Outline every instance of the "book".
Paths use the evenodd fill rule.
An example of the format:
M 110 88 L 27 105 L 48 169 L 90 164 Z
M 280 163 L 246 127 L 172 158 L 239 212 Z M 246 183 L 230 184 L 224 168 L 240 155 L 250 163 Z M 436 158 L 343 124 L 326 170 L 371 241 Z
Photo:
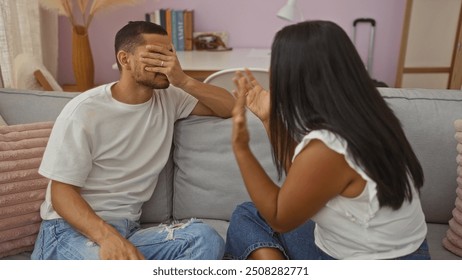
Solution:
M 184 33 L 185 49 L 186 51 L 190 51 L 194 49 L 193 39 L 194 27 L 194 10 L 185 10 L 184 15 Z
M 177 45 L 176 50 L 180 51 L 184 51 L 185 50 L 184 29 L 184 10 L 177 10 L 175 11 L 176 15 L 177 27 L 176 33 L 177 41 Z
M 155 23 L 156 19 L 156 17 L 155 12 L 153 12 L 149 13 L 150 17 L 149 15 L 149 21 L 153 23 Z
M 160 12 L 160 10 L 156 10 L 153 12 L 154 16 L 154 20 L 151 19 L 151 21 L 157 24 L 157 25 L 161 25 Z
M 167 10 L 163 9 L 161 9 L 159 10 L 160 18 L 160 25 L 166 30 L 167 30 L 166 28 L 166 24 L 165 11 Z
M 156 10 L 150 13 L 146 13 L 145 16 L 145 20 L 156 24 L 161 25 L 160 12 L 160 10 Z
M 194 50 L 194 10 L 176 9 L 170 9 L 158 9 L 154 11 L 149 13 L 145 13 L 145 20 L 155 23 L 163 27 L 167 31 L 169 38 L 174 46 L 176 50 L 181 51 L 190 50 Z
M 166 28 L 165 28 L 168 34 L 170 40 L 172 41 L 172 28 L 171 9 L 166 9 L 165 12 L 165 16 Z
M 172 9 L 171 12 L 171 34 L 172 32 L 171 38 L 175 49 L 178 49 L 178 26 L 177 11 Z

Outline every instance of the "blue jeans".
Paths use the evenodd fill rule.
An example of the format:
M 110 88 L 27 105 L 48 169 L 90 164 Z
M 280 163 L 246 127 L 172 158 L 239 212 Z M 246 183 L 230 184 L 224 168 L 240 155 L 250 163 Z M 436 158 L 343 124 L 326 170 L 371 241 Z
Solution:
M 236 208 L 231 218 L 227 234 L 227 240 L 225 248 L 225 259 L 247 259 L 252 252 L 260 248 L 274 248 L 278 249 L 284 254 L 287 259 L 302 260 L 335 260 L 315 245 L 314 238 L 315 222 L 309 221 L 292 231 L 282 234 L 273 231 L 272 229 L 259 214 L 253 203 L 249 202 L 245 202 Z M 417 251 L 396 259 L 430 259 L 427 242 L 425 240 Z
M 214 229 L 199 220 L 192 219 L 186 223 L 178 223 L 170 225 L 161 225 L 145 229 L 141 229 L 139 223 L 131 221 L 126 220 L 108 221 L 118 232 L 128 240 L 149 260 L 200 259 L 210 260 L 215 259 L 222 259 L 224 248 L 224 241 Z M 63 219 L 43 220 L 31 258 L 40 260 L 49 259 L 86 260 L 99 259 L 99 246 L 78 232 Z

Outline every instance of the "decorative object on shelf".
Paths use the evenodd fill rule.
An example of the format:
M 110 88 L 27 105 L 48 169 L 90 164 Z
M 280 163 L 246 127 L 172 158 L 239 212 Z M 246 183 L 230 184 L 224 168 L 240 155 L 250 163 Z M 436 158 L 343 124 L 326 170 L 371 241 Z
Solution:
M 219 51 L 228 51 L 233 49 L 227 46 L 228 36 L 227 32 L 194 32 L 194 46 L 196 50 Z
M 124 5 L 133 5 L 138 4 L 141 0 L 40 0 L 41 5 L 47 9 L 57 11 L 58 13 L 67 17 L 72 26 L 72 61 L 75 80 L 77 87 L 80 91 L 84 91 L 94 86 L 94 65 L 88 33 L 88 29 L 95 15 L 102 11 Z
M 277 16 L 282 19 L 289 21 L 294 21 L 294 20 L 296 16 L 296 12 L 298 12 L 301 21 L 304 21 L 304 17 L 303 14 L 297 5 L 297 0 L 288 0 L 288 2 L 278 11 Z

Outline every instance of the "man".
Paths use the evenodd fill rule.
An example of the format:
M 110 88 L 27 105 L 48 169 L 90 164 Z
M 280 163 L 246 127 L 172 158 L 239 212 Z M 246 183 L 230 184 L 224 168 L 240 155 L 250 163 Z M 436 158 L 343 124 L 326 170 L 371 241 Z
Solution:
M 42 224 L 32 257 L 34 259 L 220 259 L 223 254 L 224 240 L 210 227 L 194 219 L 179 227 L 173 226 L 167 230 L 163 227 L 140 229 L 138 221 L 141 214 L 141 206 L 152 194 L 160 172 L 166 163 L 172 142 L 174 121 L 191 115 L 212 115 L 226 118 L 230 117 L 234 99 L 226 90 L 202 83 L 186 75 L 182 70 L 166 31 L 162 27 L 149 22 L 140 21 L 129 23 L 118 32 L 115 39 L 116 59 L 121 73 L 119 81 L 97 87 L 79 95 L 67 104 L 55 122 L 39 171 L 44 176 L 50 179 L 45 200 L 41 207 Z

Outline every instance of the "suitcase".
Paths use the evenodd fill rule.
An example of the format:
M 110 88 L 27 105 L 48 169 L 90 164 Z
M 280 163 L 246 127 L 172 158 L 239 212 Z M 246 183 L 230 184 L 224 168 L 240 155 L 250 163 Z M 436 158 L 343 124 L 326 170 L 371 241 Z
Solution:
M 374 19 L 370 18 L 358 18 L 354 20 L 353 25 L 353 42 L 356 46 L 356 41 L 357 25 L 361 23 L 365 23 L 370 24 L 371 28 L 369 40 L 369 45 L 368 49 L 366 65 L 365 64 L 366 69 L 371 77 L 373 77 L 372 76 L 373 54 L 375 41 L 375 32 L 376 22 Z M 381 81 L 375 80 L 377 79 L 372 79 L 376 87 L 388 87 L 387 84 Z

